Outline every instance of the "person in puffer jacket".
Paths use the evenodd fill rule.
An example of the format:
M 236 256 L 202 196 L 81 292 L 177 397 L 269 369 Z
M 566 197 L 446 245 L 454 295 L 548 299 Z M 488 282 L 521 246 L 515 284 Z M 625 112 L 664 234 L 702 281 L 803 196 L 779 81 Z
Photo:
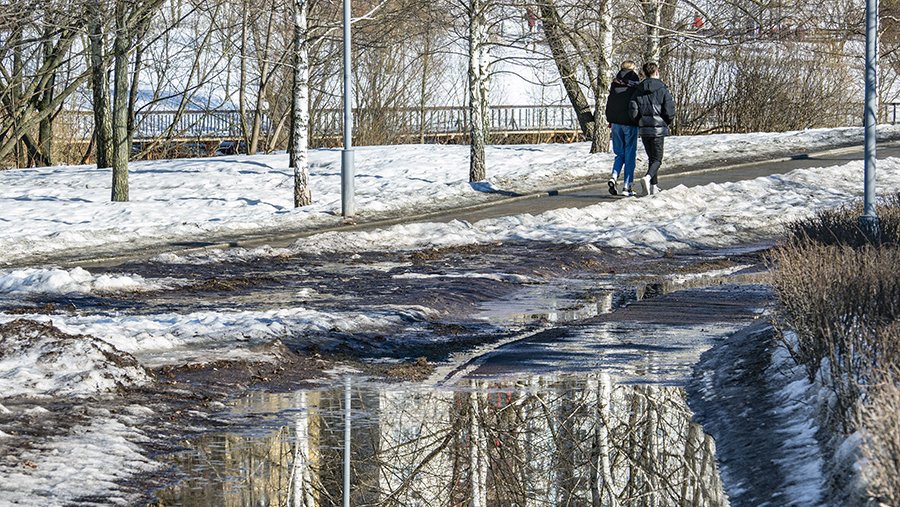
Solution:
M 609 192 L 613 195 L 617 195 L 617 180 L 620 172 L 624 167 L 624 179 L 623 194 L 627 196 L 634 196 L 632 186 L 634 175 L 638 130 L 637 123 L 630 118 L 629 111 L 629 103 L 640 80 L 635 70 L 635 63 L 629 60 L 623 62 L 610 87 L 605 110 L 606 118 L 612 128 L 610 132 L 613 150 L 615 156 L 610 178 L 608 182 Z
M 659 71 L 658 64 L 652 62 L 644 63 L 642 68 L 645 78 L 637 87 L 629 105 L 629 113 L 631 118 L 638 123 L 640 136 L 648 157 L 648 172 L 640 181 L 645 195 L 659 193 L 658 180 L 658 172 L 662 163 L 665 137 L 670 134 L 669 127 L 675 117 L 674 99 L 664 83 L 659 78 Z

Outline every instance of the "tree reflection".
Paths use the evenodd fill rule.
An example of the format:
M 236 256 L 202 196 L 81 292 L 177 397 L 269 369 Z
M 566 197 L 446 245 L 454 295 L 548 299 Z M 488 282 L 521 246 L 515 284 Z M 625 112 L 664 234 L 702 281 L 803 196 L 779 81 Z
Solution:
M 435 390 L 391 387 L 354 389 L 353 414 L 351 504 L 395 506 L 670 506 L 727 505 L 716 463 L 714 443 L 691 418 L 683 389 L 648 385 L 615 385 L 604 373 L 577 377 L 537 377 L 515 382 L 473 382 L 463 389 Z M 272 397 L 266 410 L 288 414 L 293 423 L 263 437 L 212 435 L 195 442 L 192 452 L 178 457 L 179 467 L 190 478 L 158 495 L 162 505 L 285 505 L 309 507 L 342 505 L 343 393 L 340 389 L 298 393 L 290 397 Z

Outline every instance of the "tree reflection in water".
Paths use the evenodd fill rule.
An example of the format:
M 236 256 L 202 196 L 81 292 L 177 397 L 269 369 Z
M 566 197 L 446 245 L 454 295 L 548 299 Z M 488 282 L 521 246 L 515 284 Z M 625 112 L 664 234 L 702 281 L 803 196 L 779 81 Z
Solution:
M 473 382 L 464 388 L 440 389 L 372 385 L 353 389 L 351 504 L 398 506 L 672 506 L 727 505 L 715 459 L 715 444 L 691 418 L 683 389 L 650 385 L 616 385 L 604 374 L 573 377 L 536 377 L 516 382 Z M 282 416 L 287 423 L 262 436 L 251 429 L 240 434 L 210 434 L 192 443 L 192 450 L 174 458 L 187 479 L 157 495 L 162 505 L 251 505 L 334 506 L 342 503 L 343 390 L 338 388 L 283 395 L 260 395 L 235 409 Z

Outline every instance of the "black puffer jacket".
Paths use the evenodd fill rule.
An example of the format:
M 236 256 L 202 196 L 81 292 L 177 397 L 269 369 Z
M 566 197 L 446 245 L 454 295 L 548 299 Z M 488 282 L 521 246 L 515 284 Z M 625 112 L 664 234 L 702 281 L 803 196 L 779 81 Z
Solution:
M 639 82 L 639 77 L 633 70 L 620 70 L 611 84 L 607 100 L 605 113 L 607 121 L 612 124 L 631 125 L 637 125 L 637 122 L 632 119 L 629 113 L 629 103 Z
M 675 118 L 675 112 L 674 101 L 665 84 L 660 79 L 647 78 L 638 85 L 634 95 L 629 103 L 629 113 L 631 118 L 637 122 L 640 128 L 639 135 L 643 137 L 662 137 L 670 134 L 668 126 Z

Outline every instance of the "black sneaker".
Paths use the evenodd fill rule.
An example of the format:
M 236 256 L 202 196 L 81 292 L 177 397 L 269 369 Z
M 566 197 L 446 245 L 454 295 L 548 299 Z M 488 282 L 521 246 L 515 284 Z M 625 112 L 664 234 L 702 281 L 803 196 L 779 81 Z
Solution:
M 612 195 L 618 195 L 616 180 L 612 178 L 611 177 L 608 181 L 609 193 Z

